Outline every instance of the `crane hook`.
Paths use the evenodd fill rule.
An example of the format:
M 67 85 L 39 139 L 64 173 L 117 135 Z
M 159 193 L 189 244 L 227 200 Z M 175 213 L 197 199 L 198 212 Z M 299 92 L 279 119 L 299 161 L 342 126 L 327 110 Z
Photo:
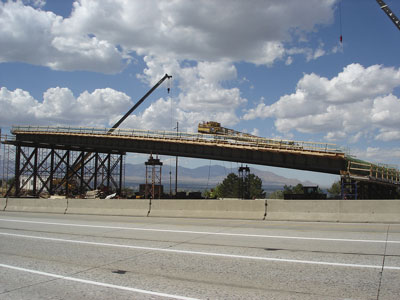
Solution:
M 171 88 L 171 80 L 172 76 L 170 76 L 166 77 L 168 78 L 167 85 L 167 92 L 169 95 Z

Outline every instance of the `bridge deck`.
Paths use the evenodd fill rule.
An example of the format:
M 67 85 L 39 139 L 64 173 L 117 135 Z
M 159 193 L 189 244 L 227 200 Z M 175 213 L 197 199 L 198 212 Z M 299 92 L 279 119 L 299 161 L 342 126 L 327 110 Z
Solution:
M 333 144 L 246 137 L 161 131 L 150 131 L 126 129 L 118 129 L 110 134 L 108 128 L 60 127 L 17 126 L 12 128 L 12 132 L 16 137 L 15 141 L 9 141 L 9 143 L 24 146 L 30 146 L 34 145 L 45 148 L 72 149 L 82 151 L 123 153 L 127 152 L 148 153 L 229 161 L 289 168 L 337 174 L 346 169 L 345 153 Z
M 220 144 L 226 146 L 237 146 L 251 148 L 258 148 L 275 149 L 279 151 L 286 151 L 300 153 L 312 153 L 315 155 L 344 156 L 344 152 L 334 144 L 300 141 L 295 141 L 279 139 L 270 139 L 259 137 L 233 136 L 225 135 L 206 134 L 163 131 L 140 130 L 132 129 L 117 129 L 109 134 L 109 128 L 64 127 L 15 126 L 12 129 L 12 133 L 16 135 L 36 133 L 34 134 L 43 134 L 47 135 L 52 134 L 91 136 L 110 138 L 116 137 L 134 139 L 168 140 L 172 142 L 181 143 L 208 144 Z

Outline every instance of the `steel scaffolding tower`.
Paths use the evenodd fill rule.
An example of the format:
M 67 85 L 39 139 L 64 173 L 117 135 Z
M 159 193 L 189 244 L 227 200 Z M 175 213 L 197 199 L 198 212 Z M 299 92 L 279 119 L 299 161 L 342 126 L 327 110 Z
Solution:
M 52 195 L 57 194 L 70 196 L 73 195 L 82 195 L 91 190 L 101 189 L 108 194 L 114 192 L 121 194 L 123 182 L 123 154 L 117 154 L 93 152 L 88 157 L 88 152 L 84 151 L 62 150 L 61 149 L 33 147 L 23 147 L 16 144 L 15 151 L 14 173 L 15 177 L 12 185 L 7 188 L 6 196 L 11 196 L 19 197 L 25 195 L 39 197 L 43 192 Z

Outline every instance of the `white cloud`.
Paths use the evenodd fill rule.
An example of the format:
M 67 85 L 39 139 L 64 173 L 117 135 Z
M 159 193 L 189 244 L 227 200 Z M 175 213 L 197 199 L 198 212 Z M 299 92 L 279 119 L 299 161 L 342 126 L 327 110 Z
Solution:
M 152 86 L 166 73 L 173 74 L 178 92 L 170 100 L 160 99 L 140 115 L 132 125 L 140 124 L 144 127 L 167 126 L 161 113 L 174 103 L 173 117 L 182 122 L 182 128 L 195 129 L 195 124 L 204 120 L 216 120 L 227 126 L 234 126 L 239 120 L 236 110 L 248 100 L 241 97 L 239 88 L 227 88 L 223 83 L 238 79 L 234 62 L 244 61 L 260 65 L 271 65 L 277 60 L 284 60 L 288 53 L 285 44 L 301 37 L 314 30 L 316 25 L 331 23 L 335 0 L 306 0 L 301 3 L 297 0 L 277 1 L 256 0 L 252 5 L 242 1 L 147 0 L 103 0 L 95 1 L 85 0 L 75 1 L 70 16 L 65 18 L 41 9 L 45 1 L 35 0 L 0 3 L 0 62 L 17 61 L 46 66 L 56 70 L 86 70 L 107 73 L 120 72 L 131 59 L 130 53 L 134 52 L 142 57 L 147 66 L 139 78 Z M 76 119 L 69 112 L 74 111 L 68 105 L 77 101 L 68 89 L 49 89 L 45 94 L 40 109 L 35 105 L 35 116 L 44 115 L 55 122 L 68 122 L 67 118 Z M 291 62 L 293 55 L 306 53 L 300 49 L 297 53 L 292 52 L 286 62 Z M 60 100 L 55 100 L 54 94 L 61 96 Z M 86 97 L 84 92 L 78 99 Z M 89 94 L 94 100 L 97 95 Z
M 12 124 L 21 125 L 25 124 L 34 125 L 71 125 L 78 126 L 82 125 L 86 126 L 111 126 L 110 120 L 114 119 L 118 116 L 125 113 L 132 105 L 130 97 L 123 93 L 110 89 L 98 89 L 90 93 L 86 91 L 76 98 L 68 88 L 50 88 L 44 94 L 41 102 L 33 98 L 28 92 L 18 89 L 11 91 L 4 87 L 0 89 L 0 106 L 2 109 L 2 116 L 0 120 L 0 126 L 9 126 Z
M 66 26 L 65 21 L 62 17 L 58 16 L 51 12 L 35 9 L 31 6 L 24 6 L 22 2 L 18 1 L 11 1 L 4 3 L 0 1 L 0 62 L 14 62 L 12 61 L 24 62 L 36 65 L 44 65 L 56 70 L 88 70 L 106 73 L 114 73 L 120 71 L 123 67 L 126 56 L 106 40 L 101 40 L 84 32 L 76 32 L 71 34 Z
M 180 129 L 184 131 L 197 131 L 197 124 L 202 121 L 216 120 L 226 126 L 233 126 L 240 121 L 236 111 L 247 101 L 240 94 L 239 88 L 224 88 L 221 83 L 237 78 L 236 69 L 233 64 L 225 62 L 202 62 L 194 64 L 180 66 L 176 60 L 162 60 L 158 58 L 146 57 L 146 62 L 148 67 L 140 78 L 150 84 L 156 83 L 166 73 L 172 69 L 175 79 L 179 84 L 179 90 L 172 86 L 171 98 L 160 98 L 149 105 L 142 113 L 130 116 L 124 123 L 123 127 L 148 129 L 171 130 L 178 120 Z M 10 91 L 6 88 L 1 88 L 0 105 L 5 111 L 9 111 L 8 118 L 2 118 L 3 126 L 28 123 L 33 124 L 67 124 L 95 126 L 111 126 L 133 105 L 129 96 L 109 88 L 96 90 L 92 92 L 85 91 L 76 98 L 68 88 L 49 88 L 44 94 L 42 102 L 35 99 L 27 92 L 20 90 Z
M 351 154 L 355 155 L 361 159 L 363 159 L 369 161 L 373 163 L 378 163 L 384 161 L 389 164 L 393 166 L 397 166 L 399 162 L 400 156 L 400 148 L 398 147 L 391 148 L 389 147 L 384 148 L 378 147 L 368 147 L 365 149 L 357 149 L 353 150 Z
M 172 87 L 171 95 L 172 99 L 160 99 L 154 103 L 141 114 L 128 118 L 126 127 L 139 128 L 166 129 L 171 128 L 171 124 L 175 127 L 175 120 L 179 121 L 181 130 L 197 131 L 197 124 L 202 121 L 207 121 L 212 120 L 220 122 L 225 126 L 232 126 L 239 122 L 237 111 L 247 100 L 240 96 L 240 92 L 238 88 L 227 88 L 223 87 L 223 82 L 237 79 L 237 72 L 235 67 L 232 63 L 226 62 L 211 62 L 185 63 L 181 64 L 176 60 L 150 56 L 146 56 L 145 60 L 147 67 L 144 71 L 144 75 L 139 76 L 141 79 L 152 84 L 156 83 L 165 73 L 174 74 L 174 82 L 178 82 L 179 88 L 177 93 L 175 87 Z
M 336 0 L 303 0 L 271 1 L 259 0 L 253 1 L 251 5 L 244 1 L 219 0 L 221 1 L 167 0 L 100 0 L 96 1 L 82 0 L 74 2 L 71 15 L 65 18 L 40 9 L 46 2 L 42 0 L 26 0 L 25 2 L 17 1 L 0 2 L 0 61 L 19 61 L 46 66 L 58 70 L 87 70 L 108 73 L 119 72 L 129 60 L 128 52 L 136 52 L 139 56 L 148 55 L 164 57 L 205 61 L 244 61 L 262 65 L 271 65 L 277 60 L 282 60 L 287 54 L 285 44 L 315 29 L 316 25 L 331 23 Z M 325 53 L 319 48 L 312 56 L 316 58 Z
M 285 63 L 287 65 L 291 65 L 293 63 L 293 59 L 292 56 L 288 56 Z
M 16 89 L 15 91 L 10 91 L 3 87 L 0 90 L 0 103 L 1 111 L 0 126 L 8 126 L 20 123 L 25 124 L 35 117 L 34 108 L 39 105 L 38 101 L 33 98 L 29 93 L 20 89 Z
M 33 7 L 42 8 L 45 6 L 46 2 L 46 0 L 23 0 L 23 3 L 28 5 L 32 5 Z
M 68 22 L 76 24 L 74 30 L 93 33 L 98 37 L 123 46 L 140 54 L 147 54 L 173 57 L 181 59 L 190 59 L 210 61 L 220 60 L 243 61 L 252 62 L 258 64 L 271 64 L 276 60 L 282 58 L 285 52 L 284 42 L 291 40 L 296 33 L 302 33 L 313 30 L 317 24 L 326 24 L 332 21 L 334 0 L 305 0 L 300 3 L 298 0 L 274 1 L 256 0 L 249 6 L 247 2 L 226 0 L 214 1 L 195 1 L 191 0 L 163 1 L 158 0 L 138 1 L 108 0 L 97 1 L 94 5 L 93 1 L 82 0 L 79 4 L 75 4 L 75 8 Z
M 379 128 L 377 139 L 388 141 L 400 138 L 400 122 L 398 116 L 400 112 L 400 99 L 391 94 L 395 88 L 400 86 L 400 69 L 388 68 L 378 65 L 374 65 L 366 68 L 359 64 L 351 64 L 346 67 L 337 76 L 330 79 L 313 74 L 305 74 L 302 79 L 298 82 L 295 93 L 283 96 L 276 102 L 270 105 L 262 103 L 250 110 L 244 115 L 244 119 L 249 120 L 257 118 L 265 118 L 270 117 L 275 118 L 275 125 L 278 131 L 285 133 L 294 130 L 306 133 L 326 133 L 325 138 L 332 140 L 347 138 L 354 143 L 367 133 Z
M 70 16 L 65 18 L 41 9 L 45 1 L 35 0 L 24 1 L 0 3 L 0 62 L 18 61 L 47 66 L 56 70 L 87 70 L 106 73 L 115 73 L 121 71 L 131 58 L 129 54 L 133 52 L 143 57 L 146 67 L 139 78 L 152 86 L 166 73 L 173 74 L 177 92 L 169 99 L 159 99 L 140 115 L 131 117 L 128 123 L 135 127 L 165 128 L 168 124 L 165 115 L 172 110 L 172 117 L 182 123 L 182 128 L 194 129 L 197 123 L 204 120 L 216 120 L 227 126 L 234 126 L 240 119 L 237 115 L 237 110 L 248 101 L 240 96 L 240 89 L 223 84 L 238 78 L 234 63 L 240 61 L 261 65 L 270 65 L 279 60 L 291 64 L 294 55 L 305 55 L 307 59 L 314 59 L 325 54 L 321 44 L 315 51 L 310 48 L 287 49 L 287 44 L 303 38 L 321 24 L 332 22 L 334 6 L 337 0 L 299 0 L 274 1 L 256 0 L 249 6 L 247 2 L 226 0 L 216 1 L 170 0 L 103 0 L 95 1 L 85 0 L 75 1 Z M 76 99 L 68 89 L 49 89 L 44 95 L 43 103 L 33 104 L 33 120 L 39 121 L 38 116 L 45 116 L 55 122 L 69 122 L 82 115 L 89 116 L 92 112 L 83 105 L 79 112 L 74 105 L 88 96 L 96 104 L 99 92 L 83 93 Z M 95 109 L 107 106 L 105 94 L 110 95 L 114 102 L 117 91 L 102 90 L 102 102 L 88 107 L 100 116 L 94 123 L 104 122 L 102 112 Z M 269 114 L 274 115 L 275 107 Z M 112 118 L 118 118 L 116 112 Z

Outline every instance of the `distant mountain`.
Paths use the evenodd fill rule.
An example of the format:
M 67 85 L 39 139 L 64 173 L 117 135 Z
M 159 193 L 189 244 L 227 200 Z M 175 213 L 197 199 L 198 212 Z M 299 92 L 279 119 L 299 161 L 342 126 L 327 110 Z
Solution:
M 199 190 L 209 189 L 213 188 L 224 180 L 229 173 L 234 172 L 236 175 L 238 172 L 237 168 L 228 168 L 218 165 L 214 165 L 210 166 L 203 166 L 192 169 L 180 166 L 178 168 L 178 187 L 186 189 Z M 263 171 L 252 167 L 250 170 L 251 173 L 256 175 L 262 179 L 264 190 L 270 190 L 279 189 L 286 185 L 290 185 L 294 186 L 301 182 L 304 185 L 315 185 L 317 184 L 307 181 L 302 181 L 277 175 L 273 172 Z M 125 181 L 127 186 L 136 187 L 140 184 L 145 183 L 145 175 L 146 171 L 144 163 L 142 164 L 135 164 L 125 163 Z M 170 177 L 172 189 L 175 187 L 175 166 L 164 165 L 162 168 L 162 183 L 164 186 L 164 190 L 169 190 Z M 3 175 L 3 157 L 1 157 L 0 164 L 0 179 Z
M 214 187 L 223 181 L 229 173 L 233 172 L 237 174 L 237 168 L 232 169 L 217 165 L 213 165 L 211 166 L 203 166 L 192 169 L 180 166 L 178 169 L 178 187 L 191 187 L 194 189 L 209 189 Z M 317 184 L 307 181 L 302 181 L 295 179 L 280 176 L 272 172 L 260 170 L 252 167 L 249 172 L 256 175 L 262 180 L 264 189 L 277 189 L 281 188 L 285 185 L 290 185 L 294 186 L 300 183 L 304 185 L 315 185 Z M 145 182 L 146 169 L 144 164 L 132 164 L 126 163 L 125 168 L 125 180 L 127 186 L 137 186 Z M 175 166 L 164 165 L 162 169 L 162 184 L 165 186 L 164 189 L 170 184 L 170 177 L 173 189 L 175 185 Z

